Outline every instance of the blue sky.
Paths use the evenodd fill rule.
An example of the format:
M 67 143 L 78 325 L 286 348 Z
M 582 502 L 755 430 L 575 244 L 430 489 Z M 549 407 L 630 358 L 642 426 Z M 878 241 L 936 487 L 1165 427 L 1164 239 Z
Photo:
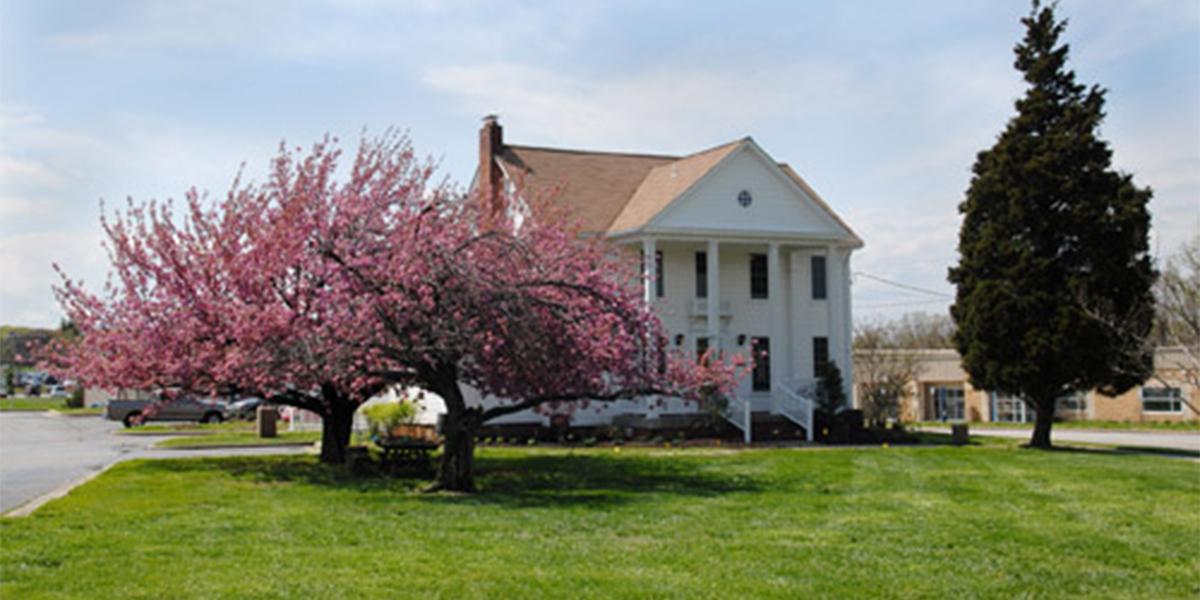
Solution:
M 482 114 L 498 113 L 513 143 L 683 154 L 749 134 L 779 160 L 791 163 L 863 236 L 868 246 L 856 255 L 854 269 L 950 295 L 945 271 L 954 260 L 961 200 L 975 152 L 992 144 L 1023 88 L 1010 55 L 1029 5 L 1014 1 L 778 3 L 618 2 L 267 1 L 69 2 L 0 0 L 0 323 L 54 325 L 60 316 L 49 289 L 54 261 L 95 287 L 103 284 L 106 263 L 98 223 L 100 199 L 119 207 L 125 199 L 178 197 L 191 185 L 221 194 L 242 162 L 257 177 L 281 140 L 306 145 L 328 131 L 353 143 L 363 129 L 408 128 L 418 149 L 441 159 L 446 174 L 467 182 L 476 162 L 476 131 Z M 1059 11 L 1071 20 L 1066 36 L 1079 79 L 1109 88 L 1104 136 L 1113 144 L 1116 166 L 1155 190 L 1153 245 L 1165 257 L 1200 228 L 1200 1 L 1065 0 Z M 886 317 L 912 310 L 943 311 L 948 301 L 858 278 L 853 286 L 857 317 Z

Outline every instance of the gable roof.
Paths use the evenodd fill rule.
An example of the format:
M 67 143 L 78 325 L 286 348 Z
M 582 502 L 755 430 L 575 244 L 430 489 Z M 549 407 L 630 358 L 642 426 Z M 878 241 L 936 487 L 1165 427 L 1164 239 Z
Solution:
M 610 225 L 607 231 L 613 233 L 635 229 L 647 224 L 676 198 L 691 187 L 721 161 L 744 143 L 745 139 L 732 142 L 690 155 L 652 169 L 647 175 L 618 216 Z
M 684 156 L 575 150 L 505 144 L 496 158 L 507 180 L 517 181 L 534 194 L 559 193 L 555 201 L 564 203 L 570 212 L 580 219 L 585 232 L 609 235 L 637 230 L 648 224 L 671 204 L 738 149 L 750 146 L 765 158 L 769 158 L 749 136 Z M 784 178 L 793 183 L 839 226 L 843 229 L 856 246 L 862 246 L 862 240 L 789 165 L 768 160 L 768 164 L 779 169 Z

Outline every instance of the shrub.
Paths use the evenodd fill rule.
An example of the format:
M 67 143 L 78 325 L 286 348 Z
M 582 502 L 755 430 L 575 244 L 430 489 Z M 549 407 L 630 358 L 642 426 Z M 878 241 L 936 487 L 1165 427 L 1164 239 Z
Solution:
M 395 426 L 405 424 L 410 424 L 414 422 L 418 412 L 418 408 L 415 402 L 404 400 L 397 402 L 383 402 L 370 405 L 362 409 L 364 417 L 367 419 L 372 435 L 378 437 L 387 437 Z

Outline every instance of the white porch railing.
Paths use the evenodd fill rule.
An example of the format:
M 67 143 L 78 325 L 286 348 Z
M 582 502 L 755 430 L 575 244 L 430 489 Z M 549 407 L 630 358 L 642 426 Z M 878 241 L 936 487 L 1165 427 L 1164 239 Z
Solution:
M 817 383 L 816 379 L 799 379 L 791 382 L 778 384 L 773 391 L 773 403 L 776 411 L 805 429 L 806 441 L 813 441 L 814 437 L 813 426 L 814 422 L 813 415 L 815 406 L 814 397 Z
M 752 421 L 751 404 L 748 399 L 731 396 L 728 399 L 728 403 L 723 413 L 724 418 L 743 432 L 743 436 L 744 442 L 748 444 L 752 442 Z

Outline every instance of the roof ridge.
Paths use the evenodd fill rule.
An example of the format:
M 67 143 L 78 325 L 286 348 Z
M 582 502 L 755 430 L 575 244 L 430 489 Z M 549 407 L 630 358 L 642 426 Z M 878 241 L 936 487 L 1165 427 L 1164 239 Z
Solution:
M 712 146 L 677 158 L 681 160 L 697 156 L 721 149 L 732 145 L 746 142 L 752 138 L 749 136 L 743 136 L 743 137 Z
M 634 152 L 591 150 L 572 148 L 562 148 L 554 147 L 511 144 L 506 143 L 505 148 L 578 154 L 584 154 L 617 156 L 621 156 L 637 158 L 654 158 L 674 160 L 685 158 L 690 155 L 681 156 L 675 155 Z

